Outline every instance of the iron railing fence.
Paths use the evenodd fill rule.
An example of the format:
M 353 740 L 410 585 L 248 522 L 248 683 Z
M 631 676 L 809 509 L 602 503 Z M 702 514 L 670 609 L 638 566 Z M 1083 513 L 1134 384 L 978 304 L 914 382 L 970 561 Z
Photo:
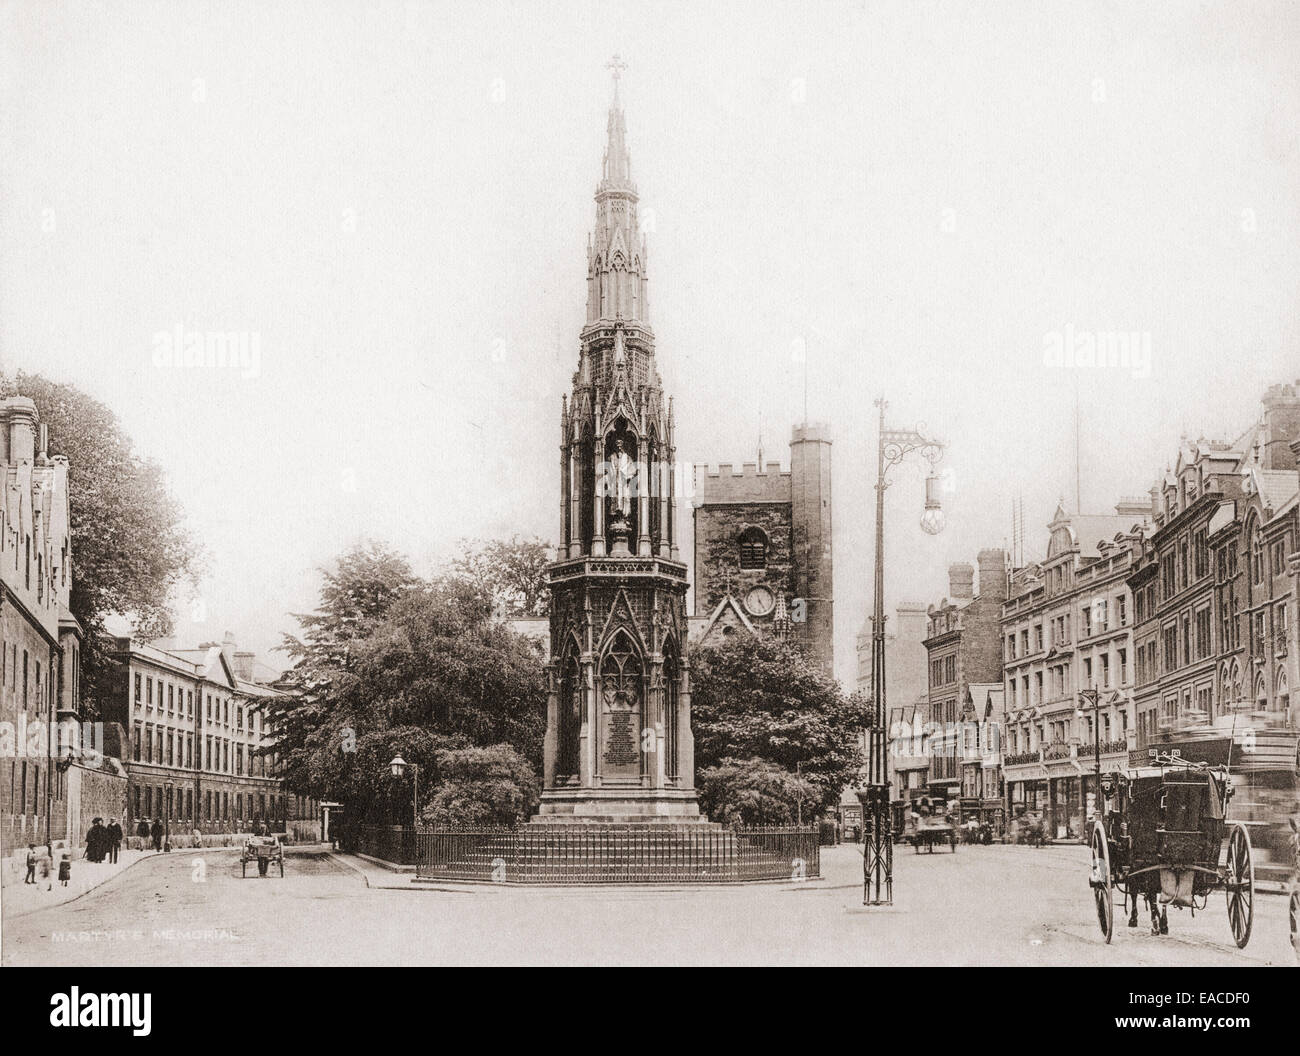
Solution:
M 417 842 L 415 832 L 408 826 L 361 826 L 354 831 L 341 834 L 343 848 L 396 864 L 410 865 L 417 863 Z
M 730 828 L 714 825 L 587 825 L 575 823 L 429 829 L 418 832 L 417 878 L 549 885 L 586 884 L 726 883 L 807 878 L 820 876 L 819 830 L 816 825 Z

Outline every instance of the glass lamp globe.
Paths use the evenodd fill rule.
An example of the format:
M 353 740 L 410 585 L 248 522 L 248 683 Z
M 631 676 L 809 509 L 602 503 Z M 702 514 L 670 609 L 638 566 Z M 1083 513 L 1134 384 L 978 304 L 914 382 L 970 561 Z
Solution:
M 399 778 L 404 775 L 407 764 L 399 754 L 390 763 L 390 769 L 393 776 Z
M 921 527 L 927 534 L 936 535 L 942 531 L 946 522 L 939 498 L 939 489 L 940 481 L 938 476 L 932 473 L 926 479 L 926 495 L 925 508 L 920 521 Z

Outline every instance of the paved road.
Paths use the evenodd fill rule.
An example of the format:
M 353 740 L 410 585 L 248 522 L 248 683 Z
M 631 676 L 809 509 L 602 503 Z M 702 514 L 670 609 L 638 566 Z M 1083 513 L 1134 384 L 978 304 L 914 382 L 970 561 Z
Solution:
M 824 852 L 824 881 L 718 889 L 530 889 L 474 886 L 448 891 L 376 889 L 322 852 L 293 850 L 284 877 L 240 879 L 236 852 L 222 849 L 149 858 L 77 901 L 3 922 L 3 964 L 69 965 L 554 963 L 651 964 L 741 963 L 812 964 L 1241 965 L 1294 964 L 1288 940 L 1285 898 L 1258 895 L 1254 937 L 1244 953 L 1233 946 L 1222 898 L 1213 898 L 1204 914 L 1171 910 L 1169 937 L 1119 927 L 1109 948 L 1100 940 L 1086 883 L 1087 851 L 1081 847 L 963 847 L 955 854 L 897 855 L 895 906 L 873 909 L 861 906 L 861 858 L 851 845 Z

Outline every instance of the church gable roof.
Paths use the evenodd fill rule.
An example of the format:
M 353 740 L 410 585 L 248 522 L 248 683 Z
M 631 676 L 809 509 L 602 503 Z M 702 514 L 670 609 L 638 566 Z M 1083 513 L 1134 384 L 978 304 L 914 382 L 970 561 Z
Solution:
M 724 635 L 722 629 L 739 624 L 752 635 L 759 637 L 758 632 L 736 599 L 729 593 L 723 597 L 698 633 L 697 642 L 702 644 L 708 642 L 711 636 L 720 640 Z

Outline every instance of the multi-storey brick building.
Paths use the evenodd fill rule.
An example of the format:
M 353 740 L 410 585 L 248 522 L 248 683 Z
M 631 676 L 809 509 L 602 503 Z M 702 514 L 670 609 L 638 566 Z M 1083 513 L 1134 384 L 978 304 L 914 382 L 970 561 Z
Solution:
M 977 751 L 971 758 L 966 737 L 958 728 L 959 721 L 981 723 L 987 706 L 987 693 L 979 693 L 980 685 L 1002 684 L 1001 609 L 1007 593 L 1006 554 L 1000 549 L 985 549 L 978 552 L 979 594 L 974 593 L 974 567 L 964 562 L 949 567 L 949 596 L 928 609 L 928 635 L 923 644 L 927 650 L 929 735 L 927 747 L 930 758 L 928 790 L 953 804 L 961 797 L 965 767 L 983 767 Z M 993 789 L 1000 777 L 980 772 L 967 787 L 974 789 L 974 799 L 991 800 L 990 811 L 1002 797 Z
M 56 728 L 62 687 L 67 686 L 71 701 L 76 690 L 79 631 L 68 610 L 71 575 L 70 528 L 66 458 L 48 455 L 44 426 L 39 426 L 36 404 L 26 397 L 12 396 L 0 401 L 0 470 L 3 474 L 4 500 L 0 505 L 0 688 L 0 719 L 6 726 L 13 752 L 6 752 L 0 784 L 0 854 L 9 864 L 31 844 L 51 846 L 68 835 L 65 772 L 58 765 Z
M 1291 441 L 1289 459 L 1274 447 L 1271 458 L 1257 457 L 1254 447 L 1239 471 L 1241 498 L 1224 503 L 1210 523 L 1208 543 L 1213 555 L 1217 668 L 1216 711 L 1226 713 L 1248 710 L 1270 725 L 1297 726 L 1297 702 L 1289 689 L 1300 681 L 1296 644 L 1296 556 L 1300 549 L 1299 474 L 1294 467 L 1300 448 L 1299 438 Z
M 1235 793 L 1231 816 L 1250 822 L 1257 855 L 1257 875 L 1282 874 L 1290 865 L 1285 818 L 1293 813 L 1298 764 L 1296 711 L 1290 690 L 1296 679 L 1297 498 L 1300 488 L 1297 458 L 1300 436 L 1300 385 L 1272 386 L 1264 396 L 1261 417 L 1234 443 L 1185 442 L 1174 465 L 1152 491 L 1153 527 L 1129 582 L 1135 596 L 1138 725 L 1135 749 L 1173 751 L 1233 767 Z
M 1215 685 L 1217 652 L 1213 612 L 1215 587 L 1208 541 L 1213 523 L 1241 496 L 1241 481 L 1236 472 L 1242 454 L 1231 444 L 1203 442 L 1182 447 L 1175 465 L 1152 492 L 1152 527 L 1128 581 L 1134 597 L 1135 620 L 1134 637 L 1137 683 L 1135 694 L 1136 748 L 1140 748 L 1181 724 L 1212 721 L 1216 712 Z
M 1042 817 L 1045 831 L 1053 838 L 1083 835 L 1089 794 L 1095 794 L 1097 755 L 1104 773 L 1126 764 L 1130 726 L 1134 716 L 1134 605 L 1127 578 L 1138 555 L 1150 505 L 1143 500 L 1122 500 L 1111 515 L 1072 515 L 1059 506 L 1049 525 L 1046 559 L 1015 571 L 1001 616 L 1006 718 L 1003 765 L 1011 816 L 1030 814 Z M 1080 694 L 1095 690 L 1096 704 Z
M 758 634 L 779 633 L 799 642 L 828 675 L 833 673 L 834 644 L 831 475 L 831 440 L 826 426 L 805 424 L 793 428 L 789 471 L 782 471 L 779 462 L 745 463 L 737 474 L 728 462 L 714 470 L 702 465 L 695 466 L 694 529 L 694 612 L 692 635 L 698 641 L 716 640 L 737 630 Z
M 239 677 L 229 635 L 225 646 L 207 642 L 197 649 L 174 649 L 118 638 L 110 640 L 110 650 L 118 665 L 113 690 L 105 711 L 129 730 L 129 751 L 126 762 L 129 777 L 128 810 L 133 828 L 141 820 L 161 819 L 173 830 L 213 832 L 250 831 L 259 819 L 281 832 L 294 813 L 312 811 L 292 809 L 278 779 L 273 776 L 273 757 L 265 751 L 275 742 L 260 705 L 278 691 Z
M 15 751 L 6 758 L 0 776 L 0 855 L 8 867 L 0 869 L 0 878 L 8 883 L 29 842 L 53 857 L 65 850 L 78 856 L 93 818 L 119 818 L 124 810 L 126 779 L 119 758 L 123 740 L 122 728 L 111 722 L 81 723 L 81 652 L 83 629 L 68 608 L 73 579 L 67 457 L 49 454 L 48 437 L 33 400 L 16 395 L 0 402 L 0 469 L 4 477 L 4 498 L 0 510 L 0 721 L 12 732 Z

